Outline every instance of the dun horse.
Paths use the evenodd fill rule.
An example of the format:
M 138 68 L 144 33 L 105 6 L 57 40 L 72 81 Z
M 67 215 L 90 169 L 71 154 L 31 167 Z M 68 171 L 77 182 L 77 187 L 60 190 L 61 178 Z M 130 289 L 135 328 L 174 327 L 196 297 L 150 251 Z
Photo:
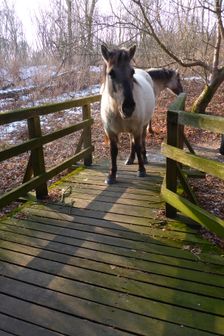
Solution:
M 183 92 L 183 88 L 181 82 L 179 74 L 176 70 L 171 69 L 159 68 L 151 68 L 147 70 L 146 70 L 151 77 L 153 81 L 154 92 L 155 94 L 156 99 L 157 99 L 161 92 L 166 89 L 170 90 L 170 91 L 176 95 L 178 95 Z M 152 128 L 151 119 L 148 128 L 149 132 L 153 134 L 154 133 Z
M 163 90 L 168 89 L 173 93 L 177 95 L 184 91 L 180 80 L 180 78 L 179 73 L 176 71 L 171 69 L 159 68 L 151 68 L 145 71 L 150 75 L 151 81 L 153 87 L 155 98 L 156 99 L 157 99 L 159 95 Z M 131 150 L 129 157 L 126 162 L 126 164 L 133 164 L 135 159 L 135 153 L 132 147 Z M 142 142 L 143 144 L 143 159 L 145 164 L 149 163 L 148 162 L 146 154 L 145 145 L 145 140 L 144 138 Z M 151 118 L 150 120 L 147 128 L 149 132 L 153 134 L 154 133 L 152 127 L 151 122 Z
M 136 46 L 131 47 L 129 50 L 123 49 L 117 49 L 110 51 L 105 45 L 101 45 L 101 51 L 105 63 L 104 76 L 104 83 L 101 91 L 102 95 L 101 102 L 101 116 L 106 134 L 110 142 L 111 166 L 106 183 L 111 184 L 116 183 L 118 145 L 119 134 L 123 132 L 129 133 L 131 137 L 131 154 L 136 152 L 138 160 L 138 176 L 143 178 L 146 174 L 144 163 L 144 156 L 146 157 L 144 140 L 145 142 L 146 129 L 154 111 L 155 105 L 155 97 L 151 77 L 144 70 L 132 68 L 131 62 L 136 50 Z

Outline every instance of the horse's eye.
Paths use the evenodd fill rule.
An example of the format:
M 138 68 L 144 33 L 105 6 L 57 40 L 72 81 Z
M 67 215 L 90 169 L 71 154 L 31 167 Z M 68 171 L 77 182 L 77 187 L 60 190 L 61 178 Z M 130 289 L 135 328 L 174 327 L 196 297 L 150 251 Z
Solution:
M 133 76 L 135 74 L 135 70 L 133 68 L 131 71 L 131 75 Z
M 108 74 L 111 78 L 112 79 L 116 78 L 115 77 L 115 71 L 113 69 L 111 70 L 110 71 Z

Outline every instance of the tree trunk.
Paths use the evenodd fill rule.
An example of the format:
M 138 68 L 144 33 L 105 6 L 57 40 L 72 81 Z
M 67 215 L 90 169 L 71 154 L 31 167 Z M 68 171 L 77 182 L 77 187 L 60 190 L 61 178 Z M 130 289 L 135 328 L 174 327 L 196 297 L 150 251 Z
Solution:
M 212 99 L 216 92 L 219 87 L 224 80 L 224 68 L 223 68 L 217 72 L 210 84 L 206 84 L 202 92 L 193 104 L 191 111 L 193 112 L 200 113 L 205 113 L 205 111 L 208 105 Z
M 214 76 L 212 81 L 210 85 L 206 85 L 203 90 L 202 92 L 193 104 L 191 111 L 193 112 L 200 113 L 205 113 L 205 111 L 209 103 L 213 97 L 217 90 L 224 80 L 224 68 L 223 68 L 219 71 L 218 71 L 216 76 Z M 224 155 L 224 134 L 222 134 L 221 137 L 221 144 L 219 150 L 220 154 Z
M 72 0 L 66 0 L 67 6 L 67 24 L 68 36 L 67 49 L 66 58 L 67 56 L 67 61 L 68 65 L 71 65 L 72 63 Z

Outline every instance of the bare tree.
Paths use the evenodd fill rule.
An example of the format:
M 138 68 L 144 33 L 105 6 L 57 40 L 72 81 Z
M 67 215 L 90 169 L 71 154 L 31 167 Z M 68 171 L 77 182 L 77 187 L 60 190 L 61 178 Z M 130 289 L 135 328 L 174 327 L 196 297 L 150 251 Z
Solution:
M 0 50 L 1 58 L 4 59 L 7 65 L 10 61 L 20 60 L 26 58 L 28 54 L 28 45 L 26 41 L 24 36 L 23 29 L 21 21 L 17 17 L 13 3 L 3 0 L 0 4 L 0 19 L 1 23 L 0 28 Z
M 224 7 L 223 0 L 177 0 L 179 1 L 172 0 L 164 2 L 160 0 L 153 0 L 149 1 L 141 0 L 119 0 L 129 16 L 129 21 L 125 24 L 139 29 L 139 33 L 145 38 L 140 40 L 143 44 L 145 39 L 150 36 L 156 43 L 162 53 L 168 56 L 171 62 L 175 62 L 184 68 L 193 68 L 203 76 L 205 80 L 205 85 L 203 90 L 192 106 L 192 111 L 204 113 L 206 108 L 219 87 L 224 80 L 224 67 L 223 65 L 224 59 L 222 55 L 224 38 L 223 15 Z
M 203 89 L 192 105 L 192 112 L 204 113 L 208 105 L 224 80 L 224 60 L 223 53 L 224 31 L 224 5 L 223 0 L 169 0 L 165 2 L 160 0 L 120 0 L 120 2 L 130 18 L 126 26 L 138 28 L 140 33 L 146 38 L 148 36 L 152 38 L 160 49 L 160 53 L 167 55 L 171 62 L 173 61 L 183 68 L 192 68 L 203 76 L 205 84 Z M 222 142 L 220 152 L 224 154 L 224 136 L 222 136 Z

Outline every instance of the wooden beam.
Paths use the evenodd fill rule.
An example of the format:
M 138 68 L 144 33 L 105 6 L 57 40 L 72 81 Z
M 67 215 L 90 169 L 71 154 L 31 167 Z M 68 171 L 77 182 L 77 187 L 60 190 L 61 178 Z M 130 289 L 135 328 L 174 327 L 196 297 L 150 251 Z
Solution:
M 183 148 L 183 126 L 180 127 L 178 124 L 178 114 L 174 112 L 170 112 L 168 109 L 167 118 L 167 143 L 172 146 L 177 147 Z M 166 158 L 166 187 L 176 193 L 177 187 L 177 165 L 175 161 L 171 158 Z M 177 98 L 175 102 L 171 106 L 171 108 L 176 109 L 184 109 L 185 104 L 186 94 L 180 94 Z M 166 216 L 172 218 L 176 217 L 176 208 L 166 202 Z
M 173 160 L 175 160 L 181 163 L 191 167 L 205 172 L 221 179 L 224 180 L 224 164 L 220 162 L 214 161 L 204 158 L 191 154 L 187 153 L 180 149 L 174 147 L 167 144 L 163 143 L 161 149 L 162 154 Z
M 44 173 L 45 173 L 45 166 L 44 157 L 43 146 L 40 142 L 39 146 L 34 149 L 31 150 L 31 159 L 32 169 L 34 176 L 38 176 Z M 27 120 L 28 125 L 29 137 L 30 139 L 35 138 L 41 139 L 42 135 L 40 122 L 40 118 L 38 115 L 37 117 L 31 118 Z M 48 190 L 46 180 L 44 183 L 39 185 L 35 188 L 36 190 L 36 197 L 39 199 L 46 197 L 48 194 Z
M 98 95 L 94 95 L 86 97 L 78 98 L 73 100 L 69 100 L 64 102 L 52 104 L 47 104 L 39 106 L 31 107 L 22 109 L 12 110 L 14 111 L 1 112 L 0 125 L 8 124 L 9 123 L 22 120 L 31 118 L 40 115 L 45 115 L 63 110 L 86 105 L 96 102 L 100 101 L 101 96 L 99 93 Z
M 83 140 L 84 148 L 88 148 L 91 144 L 92 143 L 91 136 L 91 128 L 88 124 L 84 129 L 84 131 L 83 136 L 84 136 Z M 91 118 L 91 113 L 90 106 L 89 104 L 83 106 L 82 109 L 83 120 L 87 120 Z M 92 163 L 92 151 L 87 158 L 86 156 L 84 159 L 84 163 L 86 166 L 90 166 Z
M 75 163 L 82 159 L 91 152 L 93 151 L 93 146 L 90 147 L 80 152 L 48 171 L 43 173 L 40 175 L 33 178 L 29 181 L 14 189 L 6 193 L 2 196 L 0 198 L 0 208 L 4 207 L 6 205 L 22 196 L 26 196 L 26 193 L 42 184 L 67 168 L 71 166 Z
M 62 129 L 51 133 L 46 135 L 42 135 L 41 138 L 34 138 L 27 141 L 23 143 L 9 148 L 3 151 L 1 151 L 0 158 L 0 162 L 1 162 L 14 156 L 16 156 L 27 151 L 34 149 L 40 146 L 40 144 L 43 145 L 49 143 L 62 137 L 68 135 L 72 133 L 80 130 L 87 126 L 91 126 L 93 123 L 93 119 L 89 119 L 78 123 Z
M 190 218 L 203 226 L 212 232 L 218 235 L 219 237 L 224 238 L 224 222 L 223 220 L 208 212 L 196 205 L 187 200 L 171 191 L 166 188 L 164 184 L 163 185 L 161 190 L 161 194 L 164 200 L 170 204 L 184 214 Z
M 176 111 L 179 109 L 174 105 L 172 105 L 169 110 L 178 113 L 179 117 L 178 122 L 182 125 L 186 125 L 191 126 L 197 128 L 208 130 L 217 133 L 222 133 L 224 128 L 224 118 L 219 116 L 209 115 L 190 112 L 180 111 Z

